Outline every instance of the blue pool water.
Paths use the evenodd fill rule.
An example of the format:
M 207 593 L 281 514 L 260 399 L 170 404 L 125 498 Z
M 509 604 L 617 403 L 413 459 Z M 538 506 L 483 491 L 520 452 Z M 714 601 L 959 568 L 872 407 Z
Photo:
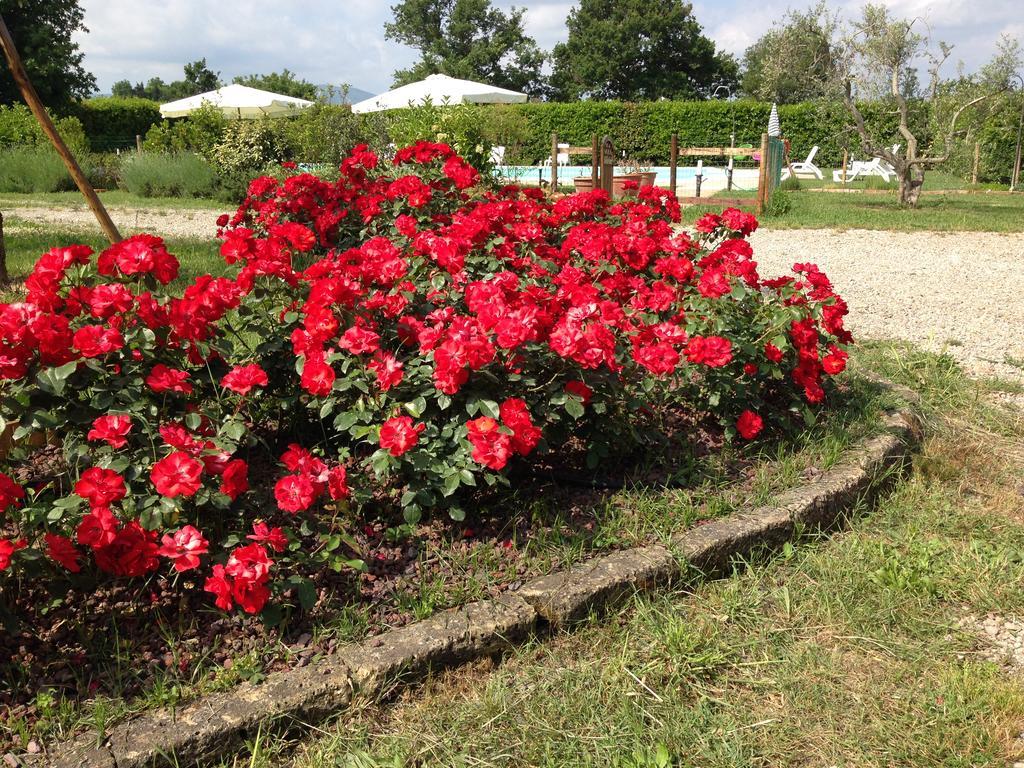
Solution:
M 498 174 L 511 181 L 536 182 L 540 179 L 550 181 L 550 166 L 543 167 L 531 166 L 502 166 L 496 169 Z M 558 166 L 558 184 L 571 185 L 576 177 L 591 177 L 591 166 Z M 652 166 L 648 170 L 657 172 L 656 184 L 660 186 L 668 186 L 670 178 L 670 168 L 666 166 Z M 704 166 L 703 171 L 704 180 L 715 178 L 725 178 L 725 167 Z M 696 169 L 693 165 L 686 167 L 677 167 L 677 181 L 693 180 L 696 174 Z M 615 167 L 615 173 L 619 174 L 627 172 L 623 167 Z

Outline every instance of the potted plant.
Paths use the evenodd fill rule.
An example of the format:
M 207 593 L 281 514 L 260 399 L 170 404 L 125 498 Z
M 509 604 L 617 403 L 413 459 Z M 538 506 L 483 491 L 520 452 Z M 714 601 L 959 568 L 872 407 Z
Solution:
M 633 182 L 640 186 L 653 186 L 657 176 L 657 172 L 652 170 L 650 166 L 629 158 L 624 158 L 620 167 L 622 172 L 614 175 L 612 181 L 612 197 L 620 197 L 625 193 L 627 182 Z M 590 176 L 574 177 L 574 185 L 577 192 L 590 191 L 592 187 L 592 180 Z

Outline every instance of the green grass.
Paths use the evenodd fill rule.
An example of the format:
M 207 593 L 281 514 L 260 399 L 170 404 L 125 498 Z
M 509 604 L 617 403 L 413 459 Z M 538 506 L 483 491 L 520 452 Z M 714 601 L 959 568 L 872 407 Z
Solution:
M 520 648 L 495 669 L 489 662 L 447 672 L 388 707 L 364 703 L 301 742 L 262 735 L 224 765 L 368 768 L 390 766 L 616 766 L 636 768 L 671 766 L 1006 766 L 1024 757 L 1024 678 L 1003 668 L 976 627 L 960 625 L 965 616 L 1024 617 L 1024 518 L 1019 489 L 1024 477 L 1024 417 L 990 405 L 984 396 L 994 385 L 969 383 L 948 359 L 883 344 L 867 351 L 875 366 L 902 383 L 920 388 L 930 433 L 915 461 L 915 475 L 897 485 L 870 515 L 857 517 L 845 532 L 788 546 L 775 557 L 740 565 L 733 577 L 659 595 L 636 596 L 621 611 L 579 631 Z
M 221 201 L 201 198 L 157 197 L 144 197 L 120 189 L 100 192 L 99 196 L 106 206 L 125 206 L 152 209 L 192 209 L 230 211 L 234 207 Z M 0 209 L 28 206 L 70 206 L 86 208 L 86 204 L 80 192 L 76 191 L 25 194 L 7 193 L 0 193 Z
M 12 280 L 16 282 L 24 280 L 41 254 L 52 248 L 78 244 L 89 245 L 99 252 L 109 246 L 109 241 L 97 232 L 55 229 L 19 219 L 5 217 L 5 239 L 8 270 Z M 213 239 L 172 238 L 166 240 L 168 250 L 177 257 L 181 264 L 180 280 L 189 280 L 200 274 L 225 274 L 228 268 L 219 254 L 219 242 Z M 16 288 L 0 293 L 0 298 L 10 300 Z
M 833 193 L 801 190 L 778 193 L 785 202 L 785 210 L 773 215 L 771 209 L 761 217 L 762 225 L 772 229 L 790 229 L 813 228 L 909 231 L 963 231 L 1024 232 L 1024 195 L 988 195 L 983 192 L 972 194 L 953 193 L 922 196 L 917 209 L 901 208 L 893 192 Z M 708 211 L 719 211 L 721 206 L 692 206 L 683 210 L 684 223 L 689 223 Z

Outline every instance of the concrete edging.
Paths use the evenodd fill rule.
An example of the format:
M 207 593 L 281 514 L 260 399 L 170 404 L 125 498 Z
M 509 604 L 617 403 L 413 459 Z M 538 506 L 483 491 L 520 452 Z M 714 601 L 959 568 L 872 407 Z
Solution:
M 136 768 L 159 765 L 197 765 L 229 752 L 259 728 L 274 723 L 317 722 L 341 711 L 356 697 L 372 699 L 419 680 L 434 671 L 505 651 L 518 642 L 543 631 L 564 629 L 604 610 L 634 592 L 670 583 L 695 569 L 705 576 L 724 572 L 737 560 L 758 550 L 776 547 L 806 531 L 832 529 L 861 502 L 867 502 L 909 468 L 911 447 L 921 438 L 921 423 L 913 411 L 888 411 L 884 416 L 885 432 L 858 445 L 838 464 L 805 485 L 782 494 L 773 505 L 754 508 L 686 530 L 672 540 L 671 547 L 653 546 L 611 552 L 562 572 L 540 577 L 505 595 L 441 612 L 427 619 L 339 649 L 333 654 L 303 667 L 274 673 L 258 684 L 244 683 L 230 691 L 203 697 L 176 710 L 156 710 L 113 726 L 102 741 L 90 734 L 60 746 L 49 756 L 23 756 L 24 765 L 64 768 Z

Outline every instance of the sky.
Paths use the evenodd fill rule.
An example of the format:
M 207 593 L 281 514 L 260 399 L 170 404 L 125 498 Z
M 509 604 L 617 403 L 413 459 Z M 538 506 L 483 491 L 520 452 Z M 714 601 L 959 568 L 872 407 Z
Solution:
M 416 61 L 416 51 L 384 39 L 383 25 L 391 19 L 390 0 L 81 0 L 88 32 L 75 35 L 85 55 L 84 66 L 96 76 L 100 92 L 108 93 L 115 80 L 145 81 L 156 75 L 168 82 L 183 77 L 182 64 L 204 57 L 226 83 L 235 75 L 279 71 L 285 67 L 316 84 L 350 85 L 376 94 L 390 89 L 392 72 Z M 1009 34 L 1024 43 L 1024 17 L 1018 0 L 882 0 L 901 16 L 925 20 L 935 38 L 955 45 L 946 74 L 953 75 L 958 60 L 971 72 L 990 58 L 1000 34 Z M 803 10 L 812 1 L 794 3 L 769 0 L 693 0 L 694 16 L 720 49 L 739 55 L 791 7 Z M 555 0 L 493 0 L 498 7 L 524 6 L 526 30 L 545 51 L 566 37 L 565 19 L 574 3 Z M 862 4 L 857 0 L 830 0 L 831 8 L 849 16 Z

